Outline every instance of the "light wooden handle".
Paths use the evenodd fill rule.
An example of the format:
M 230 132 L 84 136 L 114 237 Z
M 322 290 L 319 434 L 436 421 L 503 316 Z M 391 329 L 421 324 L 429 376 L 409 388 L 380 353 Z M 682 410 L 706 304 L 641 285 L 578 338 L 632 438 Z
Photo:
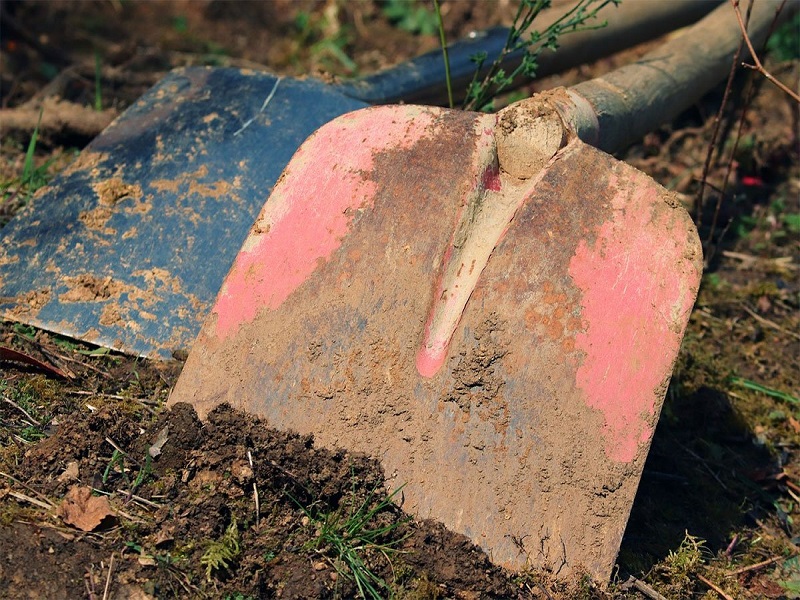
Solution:
M 567 90 L 575 104 L 569 108 L 568 120 L 578 124 L 578 134 L 585 141 L 607 152 L 621 150 L 661 124 L 670 121 L 711 89 L 729 73 L 734 55 L 742 41 L 741 31 L 733 8 L 728 1 L 681 34 L 635 62 L 595 79 L 575 85 Z M 775 21 L 778 9 L 785 3 L 781 0 L 755 0 L 748 28 L 748 34 L 755 48 L 760 48 Z M 777 18 L 780 24 L 800 7 L 800 0 L 788 0 Z M 746 60 L 750 55 L 744 45 L 742 59 Z M 745 14 L 747 3 L 743 1 L 741 11 Z

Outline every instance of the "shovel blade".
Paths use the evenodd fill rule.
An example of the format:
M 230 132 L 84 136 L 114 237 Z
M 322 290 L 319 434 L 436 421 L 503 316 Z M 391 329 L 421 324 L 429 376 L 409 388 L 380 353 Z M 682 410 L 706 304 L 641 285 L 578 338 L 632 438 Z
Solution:
M 87 146 L 78 159 L 4 228 L 0 246 L 0 316 L 131 354 L 163 358 L 190 347 L 211 307 L 223 279 L 276 179 L 302 141 L 316 128 L 339 115 L 363 107 L 365 103 L 345 97 L 335 88 L 311 81 L 279 80 L 270 74 L 229 68 L 192 67 L 173 71 Z
M 494 116 L 409 106 L 371 108 L 346 115 L 323 127 L 303 145 L 284 172 L 232 268 L 169 401 L 193 403 L 202 416 L 222 401 L 267 418 L 271 426 L 314 435 L 318 444 L 371 454 L 382 461 L 390 488 L 404 486 L 404 508 L 421 518 L 434 518 L 479 544 L 494 562 L 511 568 L 545 567 L 562 576 L 581 568 L 603 581 L 610 576 L 700 278 L 701 252 L 694 226 L 672 194 L 632 167 L 576 140 L 548 166 L 498 242 L 467 303 L 440 370 L 423 377 L 414 364 L 430 312 L 470 194 L 487 186 L 486 148 L 493 143 Z

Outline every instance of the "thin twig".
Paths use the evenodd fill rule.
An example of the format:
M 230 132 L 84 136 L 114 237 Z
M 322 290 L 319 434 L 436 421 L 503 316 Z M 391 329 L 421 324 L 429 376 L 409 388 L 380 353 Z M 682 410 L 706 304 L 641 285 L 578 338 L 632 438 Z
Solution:
M 8 397 L 3 396 L 3 400 L 7 403 L 15 408 L 25 415 L 30 424 L 40 428 L 42 427 L 41 423 L 33 417 L 24 409 Z
M 84 578 L 85 587 L 89 600 L 95 600 L 96 596 L 94 582 L 94 570 L 93 565 L 89 565 L 89 567 Z
M 48 504 L 22 493 L 11 490 L 10 489 L 9 494 L 15 498 L 22 501 L 28 502 L 46 510 L 52 510 L 54 507 L 54 505 Z
M 291 479 L 295 481 L 295 483 L 300 484 L 301 480 L 300 477 L 295 474 L 272 460 L 268 460 L 269 464 L 273 467 L 289 477 Z
M 144 498 L 132 493 L 129 491 L 122 488 L 117 488 L 116 492 L 121 495 L 126 497 L 125 498 L 144 505 L 154 508 L 159 509 L 163 507 L 163 505 Z
M 787 94 L 796 102 L 800 103 L 800 96 L 795 92 L 786 86 L 769 73 L 763 66 L 754 49 L 748 35 L 738 5 L 740 0 L 730 0 L 736 15 L 737 20 L 745 42 L 748 48 L 755 65 L 750 65 L 746 63 L 742 63 L 743 67 L 755 70 L 762 74 L 765 78 Z
M 638 579 L 630 575 L 628 579 L 623 585 L 622 588 L 633 588 L 652 600 L 666 600 L 666 598 L 645 582 Z
M 715 473 L 706 460 L 696 453 L 689 448 L 682 444 L 678 443 L 676 444 L 688 454 L 697 460 L 708 472 L 725 491 L 730 492 L 729 488 L 725 485 L 718 475 Z
M 127 453 L 120 448 L 110 437 L 105 437 L 105 441 L 111 445 L 114 449 L 122 455 L 127 457 Z
M 701 581 L 715 592 L 722 598 L 725 600 L 732 600 L 734 599 L 718 586 L 702 575 L 698 573 L 697 577 Z
M 742 48 L 741 41 L 734 55 L 723 96 L 720 106 L 717 113 L 714 118 L 713 128 L 704 164 L 700 181 L 700 186 L 695 205 L 695 223 L 698 228 L 701 224 L 702 218 L 705 190 L 708 185 L 707 179 L 712 159 L 717 146 L 718 137 L 723 116 L 730 95 Z M 707 242 L 710 243 L 715 228 L 721 200 L 717 202 Z M 720 198 L 724 195 L 724 191 L 720 191 Z
M 759 315 L 745 304 L 741 304 L 742 309 L 758 322 L 763 325 L 777 330 L 783 333 L 791 336 L 800 339 L 800 334 L 795 333 L 784 328 L 774 322 Z
M 545 588 L 541 582 L 537 581 L 535 583 L 541 592 L 545 595 L 548 600 L 553 600 L 553 598 L 546 588 Z M 532 596 L 533 595 L 533 591 L 531 587 L 526 582 L 525 586 Z
M 729 577 L 735 576 L 747 573 L 758 570 L 770 565 L 783 559 L 783 556 L 775 556 L 771 558 L 754 564 L 739 568 L 729 572 L 725 574 Z
M 103 596 L 103 600 L 107 600 L 109 596 L 108 596 L 110 588 L 112 573 L 114 565 L 114 560 L 115 556 L 113 552 L 112 553 L 109 566 L 108 573 Z
M 54 356 L 64 361 L 70 362 L 81 366 L 93 371 L 98 374 L 107 379 L 111 379 L 111 375 L 107 372 L 100 369 L 84 361 L 71 358 L 64 355 L 59 354 L 51 353 L 51 356 Z
M 253 493 L 255 506 L 256 522 L 256 526 L 258 529 L 260 522 L 260 499 L 255 476 L 255 472 L 253 460 L 251 451 L 247 450 L 247 456 L 249 461 L 250 467 L 253 472 L 254 476 L 253 485 Z
M 784 479 L 783 482 L 787 487 L 791 489 L 797 493 L 800 493 L 800 486 L 799 486 L 793 482 L 788 479 Z
M 49 505 L 49 508 L 55 508 L 55 504 L 54 504 L 44 495 L 34 489 L 28 485 L 9 474 L 4 472 L 0 471 L 0 476 L 3 476 L 9 479 L 13 482 L 21 486 L 26 489 L 40 498 Z
M 104 398 L 109 399 L 122 400 L 127 399 L 123 396 L 115 394 L 107 394 L 98 392 L 94 392 L 86 390 L 70 390 L 66 392 L 72 395 L 87 396 Z
M 731 251 L 723 251 L 722 256 L 740 261 L 744 268 L 761 265 L 767 268 L 771 268 L 782 270 L 795 270 L 799 267 L 793 263 L 793 257 L 789 256 L 772 258 L 765 258 L 743 253 Z

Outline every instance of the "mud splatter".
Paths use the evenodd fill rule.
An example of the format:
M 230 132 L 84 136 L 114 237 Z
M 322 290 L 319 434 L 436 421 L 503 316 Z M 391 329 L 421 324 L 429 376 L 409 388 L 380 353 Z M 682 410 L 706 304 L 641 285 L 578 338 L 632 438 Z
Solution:
M 58 297 L 61 302 L 89 302 L 109 299 L 113 297 L 117 297 L 131 286 L 126 285 L 114 280 L 110 277 L 102 278 L 98 278 L 90 274 L 85 274 L 77 276 L 64 278 L 69 290 Z

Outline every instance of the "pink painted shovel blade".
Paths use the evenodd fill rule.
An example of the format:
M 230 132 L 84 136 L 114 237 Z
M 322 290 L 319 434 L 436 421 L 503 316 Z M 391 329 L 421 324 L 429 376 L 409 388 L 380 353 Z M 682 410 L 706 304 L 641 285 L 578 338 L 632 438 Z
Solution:
M 460 240 L 457 231 L 471 199 L 500 190 L 492 172 L 495 116 L 417 107 L 375 107 L 349 114 L 323 127 L 303 145 L 285 171 L 230 272 L 169 402 L 191 402 L 202 416 L 222 401 L 265 417 L 273 426 L 313 434 L 320 445 L 343 447 L 380 458 L 392 489 L 404 484 L 405 509 L 423 518 L 433 517 L 483 547 L 494 562 L 513 568 L 546 567 L 563 576 L 581 567 L 603 580 L 611 573 L 700 278 L 701 254 L 694 226 L 672 194 L 635 169 L 575 140 L 569 144 L 532 185 L 501 235 L 467 301 L 440 365 L 421 375 L 416 364 L 431 309 L 443 296 L 441 275 Z

